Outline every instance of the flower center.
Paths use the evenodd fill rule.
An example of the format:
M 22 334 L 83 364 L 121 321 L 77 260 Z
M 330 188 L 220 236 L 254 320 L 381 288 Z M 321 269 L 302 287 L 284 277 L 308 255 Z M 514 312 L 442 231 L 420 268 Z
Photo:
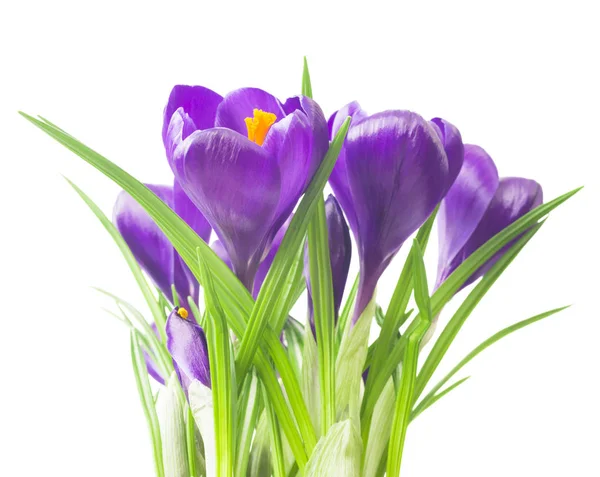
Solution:
M 270 128 L 275 122 L 277 118 L 275 114 L 269 112 L 265 112 L 259 109 L 254 109 L 252 118 L 245 118 L 245 122 L 248 130 L 248 138 L 260 146 L 262 145 Z
M 176 314 L 180 317 L 184 319 L 187 319 L 189 315 L 188 311 L 184 308 L 183 307 L 179 307 L 177 310 Z

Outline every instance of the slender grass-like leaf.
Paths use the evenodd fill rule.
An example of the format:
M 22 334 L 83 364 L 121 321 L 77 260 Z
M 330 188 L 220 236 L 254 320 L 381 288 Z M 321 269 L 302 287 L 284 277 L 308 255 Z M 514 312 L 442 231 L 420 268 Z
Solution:
M 216 477 L 233 477 L 236 447 L 236 392 L 237 388 L 236 377 L 232 360 L 233 353 L 227 323 L 218 297 L 215 291 L 210 271 L 200 255 L 198 255 L 200 273 L 204 287 L 205 302 L 208 313 L 206 335 L 208 347 L 214 410 L 216 457 Z
M 236 367 L 238 375 L 245 375 L 255 353 L 259 346 L 269 320 L 279 322 L 278 318 L 272 318 L 276 313 L 277 304 L 283 294 L 282 288 L 286 282 L 286 278 L 291 272 L 291 268 L 297 256 L 296 254 L 302 245 L 307 229 L 317 205 L 322 198 L 322 192 L 339 154 L 350 124 L 350 118 L 347 118 L 334 139 L 323 161 L 299 205 L 277 252 L 270 270 L 262 286 L 248 322 L 246 331 L 243 336 L 236 359 Z M 289 310 L 284 312 L 286 317 Z
M 217 291 L 223 298 L 221 302 L 232 330 L 240 338 L 244 336 L 247 322 L 253 309 L 253 300 L 249 293 L 231 271 L 201 238 L 176 214 L 150 190 L 143 184 L 110 161 L 83 144 L 58 127 L 25 114 L 20 113 L 29 121 L 111 179 L 123 188 L 143 207 L 165 234 L 198 280 L 201 280 L 197 259 L 198 249 L 211 270 Z M 278 415 L 280 423 L 301 469 L 307 460 L 304 448 L 313 449 L 316 440 L 306 407 L 296 399 L 291 403 L 302 437 L 298 436 L 297 430 L 289 413 L 289 409 L 269 363 L 267 356 L 261 350 L 255 363 L 261 379 L 265 385 Z M 337 145 L 328 154 L 316 174 L 301 204 L 308 208 L 311 201 L 316 199 L 321 192 L 332 169 L 348 126 L 347 122 L 337 137 Z M 274 364 L 281 373 L 286 391 L 290 396 L 302 397 L 297 379 L 290 380 L 290 373 L 280 371 L 288 365 L 291 369 L 285 353 L 277 353 L 277 357 L 273 357 Z M 272 329 L 267 327 L 262 335 L 267 342 L 266 347 L 270 350 L 282 348 L 277 336 Z M 308 217 L 305 223 L 297 224 L 290 229 L 307 227 Z M 272 282 L 286 283 L 277 276 Z M 279 304 L 280 297 L 275 301 L 274 308 Z M 286 269 L 284 263 L 278 269 Z M 286 362 L 277 362 L 283 357 Z M 286 262 L 283 257 L 280 262 Z
M 302 372 L 302 359 L 304 344 L 304 327 L 290 316 L 286 322 L 283 331 L 287 347 L 287 352 L 289 360 L 296 374 L 299 381 L 301 380 Z
M 319 377 L 318 354 L 317 346 L 310 326 L 306 326 L 304 341 L 302 360 L 302 385 L 303 397 L 308 409 L 314 428 L 319 431 L 318 436 L 321 436 L 320 429 L 320 424 L 321 420 L 320 415 L 321 411 L 320 400 L 320 384 Z
M 335 325 L 332 278 L 328 234 L 324 203 L 322 197 L 318 203 L 308 230 L 309 264 L 311 288 L 316 335 L 318 344 L 321 411 L 321 435 L 325 435 L 335 420 L 336 413 L 335 390 L 335 366 L 334 331 Z
M 250 454 L 251 445 L 262 406 L 262 402 L 259 391 L 259 381 L 257 376 L 254 372 L 251 377 L 245 380 L 238 404 L 238 424 L 237 428 L 238 432 L 236 462 L 234 476 L 246 476 Z
M 419 350 L 421 341 L 431 325 L 432 317 L 428 287 L 422 251 L 416 238 L 411 251 L 411 259 L 413 270 L 414 293 L 419 313 L 419 322 L 415 329 L 407 335 L 407 344 L 405 350 L 398 394 L 396 400 L 395 409 L 388 451 L 387 477 L 399 477 L 406 433 L 410 419 L 416 378 Z
M 185 432 L 187 456 L 188 460 L 189 473 L 190 477 L 199 477 L 200 475 L 197 452 L 196 433 L 196 427 L 192 411 L 190 405 L 185 405 Z
M 281 295 L 276 306 L 271 325 L 273 331 L 277 336 L 281 333 L 289 316 L 290 311 L 306 288 L 306 283 L 303 275 L 304 263 L 304 247 L 301 246 L 298 251 L 296 257 L 291 266 L 290 271 L 282 285 L 281 291 Z
M 339 347 L 344 336 L 351 312 L 353 310 L 359 283 L 359 275 L 357 274 L 354 282 L 349 292 L 347 297 L 343 308 L 338 319 L 337 327 L 336 332 L 336 353 L 339 349 Z
M 155 469 L 157 477 L 165 477 L 162 450 L 162 445 L 159 421 L 157 414 L 145 364 L 138 337 L 138 333 L 133 329 L 130 334 L 130 347 L 132 362 L 136 383 L 142 406 L 148 425 L 152 442 L 155 465 Z
M 265 399 L 265 411 L 269 428 L 270 442 L 272 462 L 273 477 L 286 477 L 285 465 L 285 461 L 283 449 L 282 439 L 278 422 L 274 411 L 268 399 Z
M 302 86 L 301 90 L 303 95 L 312 98 L 313 96 L 312 87 L 308 65 L 308 61 L 305 55 L 303 63 L 303 69 Z
M 272 476 L 272 469 L 270 453 L 270 444 L 269 427 L 266 412 L 263 412 L 260 416 L 256 429 L 255 435 L 253 440 L 247 476 L 250 477 L 257 477 Z
M 484 341 L 469 353 L 449 372 L 441 379 L 423 399 L 419 405 L 415 408 L 414 412 L 417 415 L 431 405 L 426 402 L 433 399 L 440 389 L 459 371 L 474 358 L 493 344 L 512 333 L 532 324 L 542 320 L 568 308 L 568 305 L 542 313 L 521 321 L 503 329 Z
M 464 378 L 463 378 L 451 385 L 447 388 L 440 392 L 431 396 L 431 398 L 426 401 L 424 400 L 420 405 L 415 408 L 411 414 L 410 419 L 411 422 L 417 417 L 425 410 L 446 395 L 466 381 L 471 378 L 469 376 Z
M 389 379 L 375 407 L 370 429 L 369 435 L 374 437 L 368 440 L 364 452 L 362 477 L 376 477 L 381 459 L 387 447 L 391 433 L 392 423 L 391 416 L 393 416 L 396 394 L 392 379 Z

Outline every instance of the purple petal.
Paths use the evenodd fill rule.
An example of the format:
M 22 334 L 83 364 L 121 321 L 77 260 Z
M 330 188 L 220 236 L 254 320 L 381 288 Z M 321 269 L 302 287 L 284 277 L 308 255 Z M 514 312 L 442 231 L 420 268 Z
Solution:
M 165 235 L 141 206 L 126 192 L 122 191 L 118 197 L 113 210 L 113 221 L 142 269 L 146 272 L 154 283 L 167 297 L 171 297 L 171 285 L 174 281 L 174 251 L 172 246 Z M 171 187 L 167 186 L 147 185 L 167 205 L 172 206 L 172 197 L 173 191 Z
M 168 151 L 167 142 L 167 132 L 170 126 L 173 116 L 176 111 L 180 110 L 179 117 L 187 116 L 186 122 L 191 121 L 195 128 L 201 130 L 214 127 L 217 108 L 223 99 L 220 95 L 209 89 L 201 86 L 176 85 L 172 90 L 167 104 L 164 111 L 163 130 L 163 140 Z
M 275 221 L 271 230 L 273 234 L 281 227 L 283 223 L 291 213 L 299 198 L 304 191 L 307 179 L 310 173 L 311 163 L 311 135 L 310 126 L 304 113 L 297 111 L 272 126 L 262 147 L 270 155 L 277 158 L 279 169 L 281 173 L 280 194 L 279 200 L 275 214 Z
M 183 161 L 174 168 L 179 172 L 177 180 L 192 201 L 207 219 L 228 252 L 237 276 L 251 290 L 256 269 L 271 238 L 270 234 L 280 194 L 280 174 L 277 159 L 271 156 L 265 148 L 259 146 L 236 132 L 221 127 L 209 130 L 195 132 L 184 142 L 184 152 L 178 160 Z
M 206 338 L 203 329 L 189 320 L 181 317 L 179 308 L 175 308 L 168 317 L 166 325 L 167 347 L 181 373 L 191 380 L 197 379 L 207 387 L 211 387 L 210 370 Z
M 247 127 L 245 122 L 245 118 L 253 118 L 253 109 L 259 109 L 263 111 L 275 114 L 277 121 L 283 119 L 286 115 L 279 100 L 265 91 L 255 88 L 242 88 L 229 93 L 224 98 L 218 108 L 215 123 L 215 127 L 222 127 L 231 129 L 247 137 Z
M 272 242 L 268 253 L 265 258 L 261 263 L 258 268 L 255 279 L 253 293 L 253 298 L 257 297 L 261 287 L 272 264 L 276 254 L 292 219 L 293 215 L 290 215 L 286 221 L 276 234 Z
M 339 129 L 347 117 L 352 117 L 352 122 L 356 122 L 365 118 L 368 116 L 357 101 L 349 103 L 333 114 L 328 121 L 328 130 L 330 139 L 333 140 Z
M 463 166 L 457 178 L 441 203 L 438 215 L 439 245 L 438 286 L 446 279 L 449 265 L 465 244 L 476 228 L 488 207 L 498 187 L 499 179 L 496 167 L 491 157 L 479 146 L 465 145 L 464 161 Z
M 433 127 L 419 115 L 406 111 L 388 111 L 370 116 L 353 124 L 349 131 L 344 148 L 345 152 L 344 161 L 331 183 L 335 193 L 348 217 L 356 239 L 361 260 L 361 280 L 354 319 L 356 320 L 371 298 L 378 279 L 404 241 L 423 224 L 447 191 L 450 171 L 445 151 Z M 346 206 L 351 201 L 351 207 Z
M 146 365 L 149 375 L 155 379 L 158 382 L 163 385 L 165 384 L 164 378 L 161 374 L 158 367 L 155 362 L 153 358 L 145 351 L 143 353 Z M 156 324 L 152 323 L 151 327 L 155 335 L 158 337 L 159 335 Z
M 462 249 L 454 258 L 444 273 L 445 278 L 449 275 L 467 258 L 476 250 L 499 232 L 530 211 L 542 204 L 543 200 L 543 194 L 541 186 L 535 181 L 522 178 L 502 178 L 492 200 L 478 225 L 469 238 Z M 485 274 L 502 255 L 516 242 L 517 238 L 507 245 L 468 279 L 463 286 L 467 286 Z
M 459 131 L 454 125 L 443 119 L 439 118 L 433 118 L 431 122 L 442 143 L 448 159 L 449 171 L 449 175 L 447 184 L 448 188 L 453 184 L 459 173 L 462 167 L 464 158 L 464 147 L 461 135 Z

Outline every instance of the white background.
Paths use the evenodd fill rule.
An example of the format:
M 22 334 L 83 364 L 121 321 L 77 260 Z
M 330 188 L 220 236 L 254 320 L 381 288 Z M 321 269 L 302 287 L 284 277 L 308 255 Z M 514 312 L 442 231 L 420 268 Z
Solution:
M 313 2 L 242 2 L 24 1 L 3 3 L 0 13 L 0 96 L 1 294 L 0 476 L 151 476 L 151 449 L 131 370 L 127 330 L 100 310 L 109 304 L 89 287 L 93 285 L 108 289 L 142 307 L 142 300 L 120 254 L 99 224 L 60 176 L 69 176 L 109 213 L 118 189 L 107 179 L 20 118 L 17 109 L 45 116 L 146 182 L 170 182 L 160 134 L 162 111 L 172 84 L 203 84 L 221 93 L 243 86 L 260 86 L 283 98 L 299 93 L 302 55 L 309 56 L 315 96 L 328 114 L 354 98 L 371 112 L 395 108 L 413 109 L 428 118 L 439 115 L 458 125 L 466 142 L 482 145 L 495 159 L 501 174 L 534 178 L 542 184 L 547 200 L 582 184 L 587 188 L 550 216 L 546 226 L 482 302 L 449 352 L 446 369 L 490 334 L 511 323 L 560 305 L 575 304 L 570 310 L 520 332 L 491 349 L 463 371 L 473 378 L 421 417 L 410 427 L 403 470 L 405 476 L 599 476 L 599 416 L 598 234 L 599 51 L 597 1 L 491 1 Z M 388 300 L 399 265 L 396 261 L 379 290 L 384 303 Z M 435 242 L 427 259 L 430 272 L 435 270 Z

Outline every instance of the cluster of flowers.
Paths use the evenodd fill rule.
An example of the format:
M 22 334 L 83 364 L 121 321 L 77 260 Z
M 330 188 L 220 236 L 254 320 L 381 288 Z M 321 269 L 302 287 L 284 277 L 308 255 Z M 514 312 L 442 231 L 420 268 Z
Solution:
M 473 252 L 507 226 L 542 203 L 542 189 L 536 181 L 515 177 L 500 178 L 492 158 L 480 146 L 464 144 L 456 126 L 438 117 L 429 121 L 410 111 L 392 110 L 369 115 L 355 102 L 346 105 L 327 120 L 318 104 L 306 96 L 293 97 L 283 102 L 261 89 L 243 88 L 222 96 L 201 86 L 175 86 L 165 108 L 162 134 L 168 161 L 174 174 L 173 185 L 147 185 L 152 191 L 170 207 L 208 244 L 214 230 L 217 239 L 210 246 L 256 298 L 289 224 L 293 210 L 325 156 L 331 140 L 348 116 L 353 120 L 329 182 L 335 194 L 325 201 L 336 317 L 344 292 L 352 253 L 350 230 L 354 236 L 360 265 L 360 280 L 352 319 L 355 323 L 373 296 L 378 280 L 402 245 L 438 207 L 439 261 L 436 289 Z M 173 297 L 173 303 L 185 303 L 188 296 L 197 302 L 200 285 L 161 230 L 135 200 L 122 191 L 114 208 L 114 222 L 140 265 L 166 297 Z M 211 382 L 206 339 L 197 316 L 176 306 L 166 322 L 167 345 L 184 389 L 195 379 L 210 387 Z M 483 275 L 508 248 L 509 244 L 464 283 L 464 287 Z M 147 357 L 148 372 L 160 383 L 166 382 L 156 365 Z M 312 309 L 308 262 L 304 263 L 311 321 Z

